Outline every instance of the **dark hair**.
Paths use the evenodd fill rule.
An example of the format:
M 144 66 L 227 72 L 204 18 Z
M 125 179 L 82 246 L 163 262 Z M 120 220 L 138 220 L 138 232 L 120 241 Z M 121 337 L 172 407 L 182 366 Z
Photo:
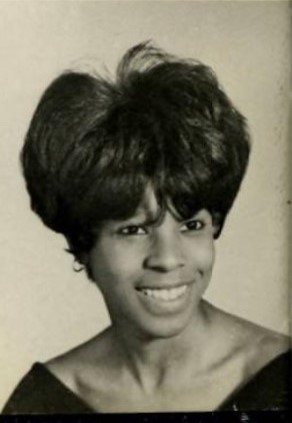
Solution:
M 28 191 L 31 197 L 31 207 L 51 229 L 65 235 L 69 243 L 71 251 L 77 259 L 93 247 L 98 227 L 103 220 L 129 217 L 136 209 L 144 193 L 146 185 L 151 182 L 160 205 L 169 200 L 181 217 L 188 218 L 201 208 L 207 208 L 217 221 L 219 235 L 226 216 L 239 189 L 248 161 L 250 142 L 245 120 L 232 104 L 219 85 L 216 77 L 211 69 L 198 61 L 180 59 L 163 51 L 149 42 L 144 42 L 127 51 L 118 66 L 116 80 L 80 72 L 66 72 L 53 81 L 44 93 L 32 119 L 25 141 L 21 158 Z

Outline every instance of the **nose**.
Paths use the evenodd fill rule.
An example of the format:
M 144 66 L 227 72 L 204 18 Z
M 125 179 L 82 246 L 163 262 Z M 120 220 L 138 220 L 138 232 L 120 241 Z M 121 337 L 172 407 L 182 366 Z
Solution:
M 158 233 L 154 238 L 149 249 L 149 253 L 145 260 L 144 265 L 149 269 L 161 272 L 170 272 L 184 266 L 185 264 L 181 243 L 179 239 L 179 234 L 174 234 L 171 236 L 164 234 Z

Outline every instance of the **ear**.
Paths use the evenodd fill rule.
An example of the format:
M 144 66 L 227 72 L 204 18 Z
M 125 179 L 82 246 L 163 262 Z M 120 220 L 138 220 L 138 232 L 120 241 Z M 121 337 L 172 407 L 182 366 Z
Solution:
M 96 283 L 96 282 L 93 277 L 92 269 L 90 263 L 89 254 L 87 253 L 81 253 L 76 260 L 82 267 L 84 271 L 85 269 L 88 279 L 89 279 L 93 282 Z
M 81 265 L 86 266 L 87 262 L 88 262 L 89 258 L 87 253 L 83 253 L 78 251 L 76 251 L 76 249 L 71 241 L 67 236 L 66 239 L 69 248 L 65 250 L 74 256 L 76 261 L 81 264 Z
M 92 270 L 90 263 L 90 257 L 89 253 L 81 253 L 79 257 L 78 256 L 78 261 L 83 265 L 86 271 L 87 276 L 90 280 L 96 284 L 98 283 L 94 280 Z
M 77 256 L 76 258 L 80 264 L 81 264 L 86 267 L 88 266 L 89 262 L 89 254 L 87 253 L 82 253 L 78 254 L 78 258 Z

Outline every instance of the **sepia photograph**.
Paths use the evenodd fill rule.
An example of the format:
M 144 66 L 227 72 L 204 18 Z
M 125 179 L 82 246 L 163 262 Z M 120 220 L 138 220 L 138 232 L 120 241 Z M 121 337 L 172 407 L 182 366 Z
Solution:
M 1 252 L 0 317 L 0 410 L 1 415 L 127 413 L 174 413 L 287 411 L 291 394 L 291 226 L 291 3 L 287 1 L 217 0 L 197 1 L 161 0 L 153 1 L 1 0 L 0 7 L 1 100 L 0 105 L 1 146 L 0 163 Z

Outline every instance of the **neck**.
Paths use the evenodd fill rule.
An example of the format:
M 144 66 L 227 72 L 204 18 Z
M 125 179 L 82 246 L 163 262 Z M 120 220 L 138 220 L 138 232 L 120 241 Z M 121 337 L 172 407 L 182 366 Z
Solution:
M 132 330 L 129 337 L 129 330 L 125 330 L 117 325 L 112 325 L 112 334 L 115 345 L 115 350 L 122 361 L 124 366 L 131 376 L 144 392 L 153 392 L 165 385 L 167 386 L 172 379 L 176 384 L 178 375 L 184 377 L 188 375 L 192 365 L 192 370 L 196 371 L 195 367 L 201 368 L 203 364 L 203 351 L 205 347 L 206 332 L 208 325 L 208 321 L 207 314 L 205 310 L 207 304 L 203 303 L 201 309 L 191 320 L 188 325 L 182 332 L 175 336 L 168 338 L 148 338 L 139 336 Z

